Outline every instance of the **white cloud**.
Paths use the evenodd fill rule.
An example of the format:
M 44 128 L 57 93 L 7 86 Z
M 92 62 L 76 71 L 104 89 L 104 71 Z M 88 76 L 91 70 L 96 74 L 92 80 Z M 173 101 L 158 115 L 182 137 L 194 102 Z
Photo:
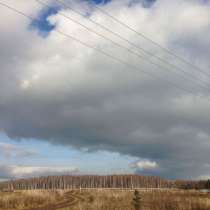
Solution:
M 2 155 L 8 158 L 9 157 L 16 157 L 14 158 L 20 157 L 18 158 L 23 157 L 21 158 L 25 157 L 28 157 L 36 155 L 38 155 L 38 152 L 30 149 L 28 149 L 21 147 L 11 144 L 5 143 L 0 143 L 0 155 Z
M 210 180 L 210 175 L 202 175 L 200 176 L 199 177 L 198 175 L 197 180 Z
M 21 87 L 24 89 L 26 89 L 30 87 L 30 81 L 26 80 L 23 80 L 21 84 Z
M 0 177 L 5 178 L 16 178 L 14 179 L 23 178 L 27 178 L 41 176 L 60 175 L 68 175 L 77 173 L 80 171 L 75 167 L 64 167 L 48 166 L 50 167 L 44 166 L 29 166 L 13 165 L 15 166 L 0 165 Z
M 157 169 L 159 167 L 157 163 L 155 161 L 145 160 L 141 160 L 137 161 L 135 163 L 131 164 L 131 167 L 136 169 L 137 170 L 143 171 L 146 170 L 146 171 L 151 170 Z

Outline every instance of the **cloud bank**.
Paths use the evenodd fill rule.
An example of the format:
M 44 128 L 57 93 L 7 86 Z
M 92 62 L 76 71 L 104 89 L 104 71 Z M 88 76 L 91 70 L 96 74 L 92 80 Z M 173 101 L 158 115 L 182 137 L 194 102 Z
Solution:
M 137 158 L 150 159 L 151 163 L 140 163 L 142 169 L 154 162 L 158 165 L 161 170 L 154 170 L 150 173 L 166 177 L 175 178 L 179 177 L 186 178 L 202 176 L 210 173 L 209 163 L 210 111 L 209 90 L 200 87 L 191 81 L 177 75 L 170 69 L 157 68 L 147 64 L 144 59 L 141 60 L 101 38 L 89 33 L 84 29 L 56 14 L 48 17 L 48 21 L 56 25 L 56 29 L 76 37 L 91 45 L 110 53 L 129 63 L 138 67 L 139 71 L 122 65 L 57 33 L 53 29 L 46 37 L 40 36 L 39 28 L 31 27 L 31 22 L 0 6 L 1 19 L 0 24 L 1 37 L 0 42 L 0 130 L 11 138 L 16 139 L 38 139 L 52 143 L 67 146 L 72 146 L 79 149 L 116 151 L 122 154 L 127 154 Z M 137 2 L 129 6 L 130 0 L 114 0 L 103 7 L 106 10 L 137 30 L 143 32 L 164 46 L 176 52 L 201 68 L 208 70 L 210 66 L 209 58 L 210 48 L 210 4 L 195 0 L 185 1 L 179 0 L 175 1 L 159 0 L 149 7 L 145 7 Z M 134 33 L 124 28 L 91 7 L 90 17 L 111 28 L 136 44 L 169 61 L 182 67 L 188 72 L 201 79 L 209 86 L 210 79 L 164 53 Z M 43 8 L 34 2 L 20 1 L 11 0 L 9 4 L 31 15 L 37 16 Z M 108 33 L 67 9 L 60 10 L 67 15 L 73 17 L 108 37 L 129 47 L 128 44 Z M 202 97 L 196 97 L 187 92 L 180 90 L 163 80 L 147 76 L 141 70 L 145 71 L 174 82 L 177 86 L 191 90 Z M 88 7 L 84 1 L 76 6 L 82 11 Z M 12 168 L 3 170 L 6 174 L 15 173 L 16 169 Z
M 58 175 L 70 175 L 75 174 L 79 171 L 77 168 L 73 167 L 47 167 L 39 166 L 41 167 L 35 166 L 18 166 L 16 165 L 14 166 L 0 165 L 0 178 L 5 179 L 14 179 L 27 178 L 44 176 L 48 176 L 53 175 L 53 176 Z
M 0 143 L 0 155 L 8 158 L 12 157 L 17 158 L 29 157 L 31 156 L 38 155 L 38 152 L 31 150 L 16 146 L 16 145 L 4 143 Z

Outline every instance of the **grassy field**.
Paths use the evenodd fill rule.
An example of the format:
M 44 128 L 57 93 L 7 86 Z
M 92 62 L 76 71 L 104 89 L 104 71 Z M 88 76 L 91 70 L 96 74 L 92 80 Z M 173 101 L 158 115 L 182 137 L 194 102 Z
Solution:
M 38 207 L 50 205 L 50 204 L 60 202 L 58 201 L 63 200 L 64 192 L 62 191 L 40 191 L 36 190 L 38 191 L 27 191 L 7 192 L 1 192 L 0 195 L 0 210 L 16 210 L 29 209 L 33 209 L 34 207 Z
M 75 191 L 27 191 L 8 193 L 0 193 L 0 210 L 136 210 L 138 206 L 134 207 L 134 200 L 135 196 L 133 191 L 119 190 L 79 190 Z M 139 206 L 139 210 L 210 210 L 210 195 L 207 193 L 203 193 L 196 191 L 177 191 L 173 190 L 167 191 L 156 191 L 139 191 Z

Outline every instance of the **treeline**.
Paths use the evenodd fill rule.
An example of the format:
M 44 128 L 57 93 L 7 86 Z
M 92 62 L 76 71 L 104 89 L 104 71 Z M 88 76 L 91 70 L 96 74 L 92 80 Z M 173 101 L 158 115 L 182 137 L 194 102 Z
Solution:
M 175 182 L 174 180 L 174 185 L 176 188 L 183 189 L 198 189 L 196 190 L 203 189 L 210 189 L 210 180 L 200 180 L 196 181 L 190 180 L 176 180 Z
M 164 188 L 171 187 L 171 182 L 158 177 L 150 176 L 128 175 L 119 175 L 97 176 L 92 176 L 85 175 L 83 176 L 54 176 L 35 178 L 27 179 L 23 179 L 5 182 L 0 183 L 0 189 L 16 190 L 39 189 L 70 189 L 91 188 L 147 188 Z
M 69 189 L 92 188 L 118 188 L 125 189 L 146 188 L 168 188 L 191 189 L 210 189 L 210 180 L 206 181 L 194 181 L 180 180 L 172 181 L 153 176 L 128 175 L 117 175 L 99 176 L 89 175 L 91 176 L 86 175 L 80 176 L 71 176 L 52 176 L 36 178 L 25 179 L 13 180 L 5 182 L 0 182 L 0 188 L 1 190 L 5 189 L 10 190 L 20 190 L 51 189 Z

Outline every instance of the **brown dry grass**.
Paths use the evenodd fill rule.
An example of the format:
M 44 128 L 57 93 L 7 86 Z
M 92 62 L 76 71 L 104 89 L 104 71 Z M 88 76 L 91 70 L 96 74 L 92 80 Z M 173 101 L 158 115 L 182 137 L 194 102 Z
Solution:
M 141 201 L 142 210 L 210 210 L 210 195 L 207 193 L 201 193 L 197 191 L 183 191 L 179 190 L 161 191 L 156 191 L 140 191 Z M 132 202 L 134 195 L 133 191 L 119 190 L 84 190 L 80 191 L 79 190 L 75 191 L 72 191 L 67 194 L 69 199 L 75 198 L 76 202 L 70 207 L 63 208 L 62 210 L 134 210 Z M 65 196 L 64 191 L 20 191 L 22 192 L 8 193 L 0 193 L 0 210 L 16 210 L 29 209 L 34 207 L 43 206 L 50 204 L 54 204 L 62 200 Z
M 18 210 L 29 209 L 35 207 L 44 206 L 53 203 L 58 202 L 61 198 L 62 200 L 63 192 L 64 191 L 43 191 L 39 190 L 35 191 L 36 190 L 32 190 L 30 191 L 8 192 L 9 193 L 0 193 L 0 210 Z
M 209 194 L 205 194 L 195 191 L 154 191 L 139 191 L 142 199 L 142 206 L 141 210 L 210 210 L 210 198 Z M 67 208 L 64 210 L 134 210 L 132 203 L 133 196 L 133 192 L 129 191 L 109 190 L 104 191 L 90 191 L 87 197 L 86 202 L 81 202 L 72 208 Z

